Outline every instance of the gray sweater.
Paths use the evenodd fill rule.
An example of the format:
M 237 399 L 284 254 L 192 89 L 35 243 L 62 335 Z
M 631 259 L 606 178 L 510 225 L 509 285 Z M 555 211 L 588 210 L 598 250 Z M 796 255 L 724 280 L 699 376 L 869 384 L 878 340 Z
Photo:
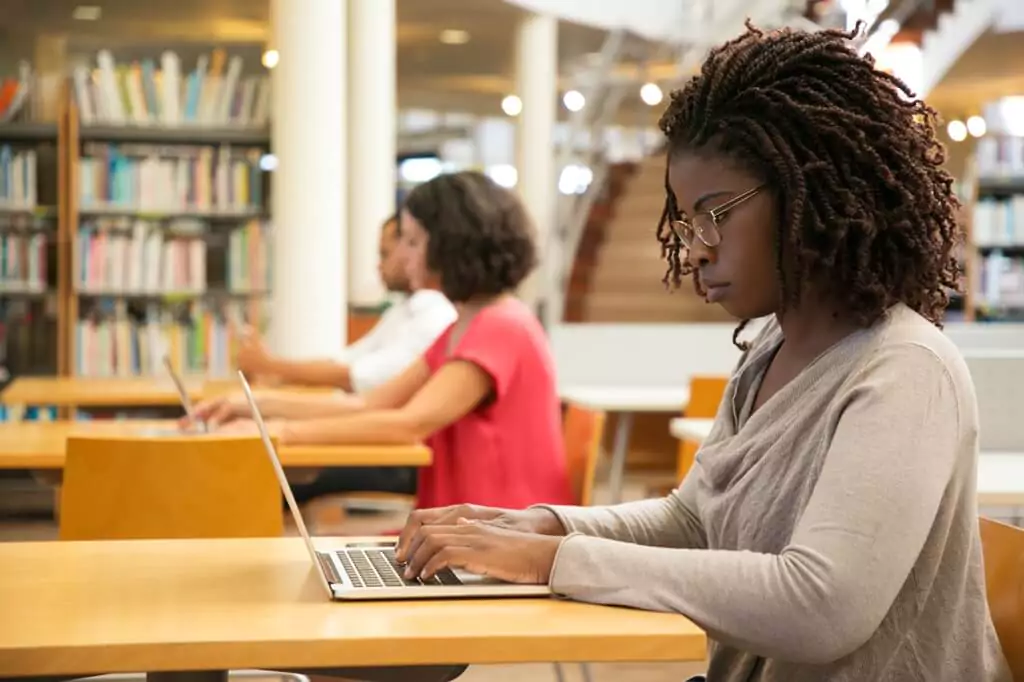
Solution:
M 570 532 L 559 548 L 551 578 L 553 591 L 573 599 L 685 614 L 710 635 L 708 682 L 912 682 L 1009 682 L 1010 678 L 986 605 L 976 503 L 978 416 L 972 381 L 958 350 L 941 331 L 902 304 L 871 328 L 856 332 L 825 352 L 751 415 L 751 405 L 763 372 L 783 338 L 775 320 L 767 325 L 738 364 L 710 434 L 680 488 L 667 497 L 602 508 L 552 508 Z

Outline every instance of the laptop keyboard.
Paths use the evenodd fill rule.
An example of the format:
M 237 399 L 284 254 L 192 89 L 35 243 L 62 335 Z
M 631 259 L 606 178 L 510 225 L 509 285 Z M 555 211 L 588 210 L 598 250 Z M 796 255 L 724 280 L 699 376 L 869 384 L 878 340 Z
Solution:
M 444 569 L 428 580 L 406 579 L 402 574 L 403 568 L 398 564 L 394 550 L 389 548 L 373 549 L 363 549 L 350 548 L 334 552 L 340 564 L 354 587 L 375 588 L 412 587 L 423 586 L 460 585 L 461 581 L 450 569 Z

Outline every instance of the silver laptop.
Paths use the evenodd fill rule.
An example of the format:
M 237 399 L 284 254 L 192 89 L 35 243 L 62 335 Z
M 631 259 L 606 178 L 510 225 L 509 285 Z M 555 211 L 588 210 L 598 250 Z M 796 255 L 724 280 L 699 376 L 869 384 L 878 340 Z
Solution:
M 335 549 L 318 550 L 309 535 L 279 459 L 245 376 L 240 370 L 239 377 L 254 418 L 284 495 L 320 580 L 330 597 L 336 600 L 385 600 L 439 598 L 530 597 L 551 595 L 548 585 L 519 585 L 461 571 L 445 569 L 429 580 L 405 579 L 395 557 L 395 540 L 383 540 L 379 542 L 351 541 Z
M 193 406 L 183 381 L 174 368 L 168 355 L 163 355 L 163 363 L 174 384 L 177 391 L 183 408 L 190 421 L 198 433 L 209 433 L 208 425 L 203 421 L 196 417 Z M 168 431 L 180 436 L 181 432 L 177 430 Z

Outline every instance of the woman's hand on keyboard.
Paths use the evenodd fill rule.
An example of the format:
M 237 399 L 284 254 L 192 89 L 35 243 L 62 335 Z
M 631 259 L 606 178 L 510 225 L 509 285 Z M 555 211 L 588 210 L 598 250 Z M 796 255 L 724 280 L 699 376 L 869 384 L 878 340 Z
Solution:
M 404 564 L 414 554 L 426 536 L 425 529 L 431 526 L 453 526 L 461 521 L 484 521 L 494 526 L 523 532 L 554 536 L 561 536 L 565 534 L 565 529 L 554 513 L 545 508 L 539 507 L 522 510 L 512 510 L 474 505 L 462 504 L 447 507 L 417 510 L 410 514 L 399 538 L 396 548 L 396 558 Z
M 409 557 L 405 567 L 405 577 L 429 579 L 444 568 L 459 569 L 478 575 L 482 575 L 509 582 L 524 584 L 548 584 L 555 557 L 562 539 L 557 536 L 519 531 L 496 525 L 494 521 L 462 520 L 453 525 L 428 525 L 421 528 L 422 540 Z

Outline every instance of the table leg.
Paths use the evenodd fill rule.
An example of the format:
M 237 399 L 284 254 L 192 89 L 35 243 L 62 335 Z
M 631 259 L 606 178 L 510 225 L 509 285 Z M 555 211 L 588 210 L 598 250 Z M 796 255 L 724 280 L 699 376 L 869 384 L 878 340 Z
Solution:
M 146 678 L 147 682 L 227 682 L 228 678 L 228 671 L 223 671 L 215 670 L 213 671 L 185 671 L 163 672 L 150 672 L 146 674 Z M 267 676 L 272 677 L 274 673 L 268 673 Z
M 617 422 L 613 448 L 609 481 L 609 485 L 612 505 L 621 502 L 624 473 L 634 415 L 630 412 L 619 412 L 617 416 Z

